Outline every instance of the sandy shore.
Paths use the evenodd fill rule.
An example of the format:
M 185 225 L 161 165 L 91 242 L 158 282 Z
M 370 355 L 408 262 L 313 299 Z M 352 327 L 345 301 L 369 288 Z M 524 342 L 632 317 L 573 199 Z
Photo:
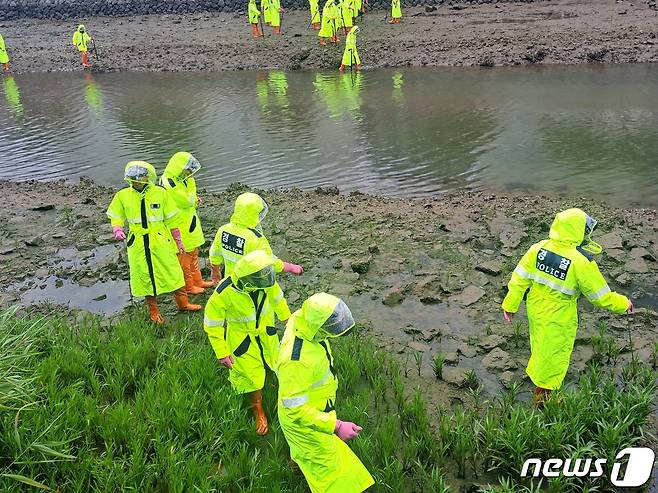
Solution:
M 481 5 L 442 6 L 433 11 L 418 7 L 406 9 L 402 25 L 390 26 L 384 22 L 385 11 L 366 12 L 358 42 L 364 68 L 415 66 L 501 66 L 538 63 L 549 64 L 652 62 L 658 60 L 658 13 L 645 2 L 573 0 L 557 0 L 537 3 L 505 3 Z M 289 70 L 337 68 L 343 47 L 319 47 L 316 32 L 308 29 L 308 12 L 295 11 L 284 14 L 283 36 L 274 36 L 269 30 L 265 39 L 252 40 L 245 14 L 221 13 L 140 16 L 115 18 L 103 17 L 65 21 L 24 19 L 0 23 L 0 31 L 6 39 L 15 73 L 80 70 L 78 55 L 70 45 L 70 37 L 78 22 L 84 22 L 97 41 L 100 57 L 93 62 L 97 71 L 180 71 L 201 70 L 216 71 L 276 68 Z

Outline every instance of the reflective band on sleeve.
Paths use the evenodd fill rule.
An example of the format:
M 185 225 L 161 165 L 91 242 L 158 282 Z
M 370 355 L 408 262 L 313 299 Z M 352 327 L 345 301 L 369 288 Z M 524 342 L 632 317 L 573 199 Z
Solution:
M 292 408 L 304 405 L 309 401 L 309 395 L 303 395 L 296 397 L 290 398 L 286 398 L 282 399 L 282 403 L 285 408 Z
M 119 220 L 123 220 L 123 218 L 118 215 L 113 213 L 109 211 L 107 211 L 106 214 L 108 217 Z
M 566 287 L 544 278 L 535 274 L 529 273 L 519 266 L 517 266 L 513 272 L 524 278 L 532 280 L 548 287 L 564 294 L 572 296 L 577 294 L 577 291 Z
M 592 294 L 587 295 L 588 300 L 596 300 L 600 298 L 611 291 L 608 285 L 606 284 L 605 286 L 596 292 Z
M 255 321 L 256 319 L 256 315 L 255 314 L 245 317 L 227 317 L 226 320 L 230 322 L 246 322 Z
M 329 379 L 332 374 L 330 370 L 328 370 L 325 376 L 320 380 L 314 383 L 310 386 L 311 389 L 319 387 L 325 384 Z
M 206 325 L 210 327 L 223 326 L 225 321 L 222 319 L 217 320 L 213 320 L 207 317 L 204 317 L 204 325 Z
M 177 209 L 175 209 L 170 212 L 170 213 L 165 216 L 165 219 L 168 219 L 172 217 L 178 213 L 180 211 Z M 149 220 L 150 222 L 150 217 Z
M 150 216 L 146 218 L 149 223 L 161 222 L 164 220 L 160 217 L 154 217 Z M 128 223 L 135 224 L 141 224 L 141 218 L 138 218 L 134 219 L 131 218 L 127 219 Z
M 273 303 L 276 303 L 280 301 L 284 296 L 282 291 L 279 295 L 277 295 L 273 301 Z
M 236 263 L 243 257 L 240 255 L 236 255 L 223 249 L 220 255 L 224 258 L 224 260 Z

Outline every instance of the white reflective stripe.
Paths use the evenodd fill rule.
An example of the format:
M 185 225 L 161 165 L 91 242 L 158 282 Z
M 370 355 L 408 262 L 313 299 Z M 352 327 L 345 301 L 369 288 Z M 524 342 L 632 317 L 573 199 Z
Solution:
M 124 219 L 120 216 L 109 211 L 107 211 L 106 214 L 108 217 L 120 220 L 122 220 Z
M 605 286 L 596 292 L 592 294 L 587 295 L 588 300 L 596 300 L 600 298 L 611 291 L 608 285 L 606 284 Z
M 517 266 L 513 272 L 523 277 L 535 281 L 548 287 L 564 294 L 573 296 L 577 294 L 576 290 L 568 288 L 552 281 L 544 278 L 535 274 L 529 273 L 519 266 Z
M 147 221 L 151 223 L 160 222 L 164 220 L 160 217 L 147 216 Z M 129 218 L 128 220 L 127 218 L 128 223 L 134 224 L 138 224 L 142 223 L 141 218 L 133 219 Z
M 273 303 L 276 303 L 280 301 L 284 296 L 282 291 L 273 301 Z
M 223 326 L 225 321 L 223 320 L 225 319 L 215 320 L 211 319 L 207 317 L 204 317 L 204 325 L 211 326 L 209 327 Z
M 165 216 L 165 219 L 168 219 L 172 217 L 178 213 L 180 211 L 177 209 L 175 209 L 170 212 L 170 213 Z M 150 217 L 149 220 L 150 222 Z
M 329 379 L 332 374 L 330 370 L 327 370 L 327 372 L 325 376 L 320 380 L 314 383 L 310 386 L 311 389 L 319 387 L 325 384 Z
M 256 319 L 256 315 L 255 314 L 245 317 L 227 317 L 226 320 L 230 322 L 246 322 L 255 321 Z
M 228 261 L 236 263 L 243 257 L 239 255 L 237 255 L 222 249 L 221 254 L 225 261 Z
M 282 403 L 285 408 L 292 408 L 304 405 L 309 401 L 309 395 L 303 395 L 296 397 L 290 398 L 286 398 L 282 399 Z

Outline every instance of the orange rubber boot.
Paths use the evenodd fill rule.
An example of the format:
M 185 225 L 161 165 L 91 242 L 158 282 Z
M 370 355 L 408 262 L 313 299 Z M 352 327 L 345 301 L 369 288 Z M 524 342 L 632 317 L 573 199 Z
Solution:
M 179 262 L 184 276 L 185 285 L 184 289 L 188 295 L 195 295 L 204 293 L 204 289 L 199 287 L 195 286 L 194 280 L 192 272 L 191 261 L 192 263 L 191 255 L 186 252 L 178 255 Z
M 214 286 L 216 284 L 212 281 L 204 281 L 200 270 L 199 259 L 199 248 L 197 248 L 188 255 L 191 259 L 190 265 L 190 269 L 192 274 L 194 285 L 199 288 L 209 288 Z
M 202 309 L 201 305 L 189 303 L 189 299 L 185 288 L 180 288 L 174 292 L 174 298 L 179 311 L 198 311 Z
M 152 296 L 146 296 L 145 300 L 149 309 L 149 316 L 151 321 L 158 325 L 161 325 L 165 323 L 165 320 L 160 313 L 159 310 L 156 297 Z
M 3 64 L 3 69 L 5 72 L 9 72 L 10 68 L 9 70 L 9 63 L 3 63 L 2 66 Z
M 255 391 L 248 394 L 249 396 L 252 409 L 254 416 L 256 420 L 256 431 L 257 435 L 262 436 L 266 435 L 268 432 L 268 425 L 267 418 L 264 412 L 262 405 L 262 395 L 263 397 L 262 389 Z
M 258 36 L 257 30 L 257 26 L 255 24 L 251 24 L 252 36 L 252 37 L 257 38 Z
M 280 35 L 281 33 L 280 26 L 274 26 L 274 34 L 276 34 Z
M 359 72 L 360 70 L 361 65 L 360 64 L 356 64 L 355 67 L 355 71 Z
M 88 53 L 86 52 L 81 52 L 82 64 L 83 68 L 88 68 L 92 66 L 88 63 Z
M 345 65 L 343 64 L 341 64 L 339 68 L 339 72 L 343 73 L 345 70 Z
M 546 401 L 550 398 L 552 391 L 549 389 L 542 388 L 540 387 L 536 387 L 533 398 L 533 405 L 539 409 L 543 408 Z
M 324 37 L 320 37 L 320 45 L 322 46 L 326 46 L 326 39 Z

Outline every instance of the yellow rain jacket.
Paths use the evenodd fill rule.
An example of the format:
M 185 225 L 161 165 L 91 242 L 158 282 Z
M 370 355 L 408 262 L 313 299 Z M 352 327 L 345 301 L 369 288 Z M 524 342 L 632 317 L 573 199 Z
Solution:
M 260 16 L 260 12 L 257 7 L 256 4 L 255 0 L 249 0 L 248 9 L 249 24 L 258 24 L 259 22 Z
M 337 12 L 337 8 L 333 0 L 327 0 L 323 8 L 322 13 L 322 19 L 321 28 L 318 32 L 318 37 L 324 37 L 328 38 L 333 37 L 336 33 L 337 28 L 336 23 Z
M 4 64 L 9 63 L 9 57 L 8 53 L 6 49 L 5 42 L 1 34 L 0 36 L 0 64 Z
M 402 0 L 392 0 L 392 5 L 391 18 L 398 19 L 402 18 L 401 1 Z
M 345 48 L 342 60 L 341 65 L 350 66 L 354 63 L 356 66 L 361 64 L 360 58 L 358 54 L 356 43 L 356 35 L 358 31 L 358 26 L 351 29 L 346 38 L 345 44 Z
M 526 371 L 536 386 L 552 390 L 560 387 L 567 372 L 578 326 L 577 301 L 582 292 L 593 305 L 621 314 L 627 310 L 629 301 L 626 297 L 610 290 L 591 254 L 584 250 L 581 246 L 585 240 L 587 214 L 579 209 L 568 209 L 557 214 L 550 230 L 549 239 L 541 241 L 530 247 L 515 269 L 508 284 L 509 291 L 502 304 L 502 310 L 515 314 L 527 290 L 526 302 L 529 324 L 531 354 Z
M 374 480 L 359 459 L 346 444 L 334 433 L 337 419 L 334 407 L 338 383 L 330 346 L 328 340 L 314 341 L 317 332 L 333 311 L 338 301 L 336 297 L 323 293 L 304 302 L 303 306 L 292 315 L 287 325 L 280 347 L 276 371 L 279 382 L 278 413 L 280 424 L 290 448 L 291 459 L 298 464 L 306 479 L 312 493 L 359 493 L 374 484 Z
M 363 6 L 363 0 L 354 0 L 353 4 L 354 6 L 354 18 L 356 18 L 361 10 Z
M 209 258 L 212 265 L 216 266 L 224 264 L 224 277 L 230 276 L 236 262 L 245 255 L 256 250 L 263 250 L 273 257 L 275 272 L 282 272 L 284 266 L 282 261 L 272 254 L 272 250 L 267 239 L 263 234 L 260 225 L 260 216 L 267 206 L 262 198 L 256 194 L 248 192 L 239 196 L 236 200 L 233 213 L 229 222 L 219 228 L 214 239 L 209 252 Z
M 90 35 L 86 32 L 80 32 L 80 25 L 75 32 L 72 39 L 72 43 L 77 47 L 80 52 L 88 52 L 88 44 L 91 39 Z
M 266 365 L 273 369 L 277 359 L 279 340 L 276 333 L 275 316 L 280 320 L 287 320 L 290 316 L 290 311 L 280 286 L 276 283 L 268 288 L 249 292 L 238 289 L 237 285 L 240 278 L 258 271 L 272 263 L 271 255 L 261 251 L 256 251 L 245 257 L 235 265 L 234 273 L 219 284 L 209 299 L 204 311 L 204 327 L 217 358 L 222 359 L 232 353 L 235 360 L 229 374 L 229 379 L 234 390 L 240 394 L 262 389 L 264 385 Z
M 126 241 L 130 274 L 130 287 L 133 296 L 156 296 L 160 294 L 174 291 L 184 286 L 183 273 L 177 258 L 178 250 L 170 232 L 170 228 L 176 228 L 178 211 L 164 188 L 149 183 L 140 193 L 131 186 L 117 192 L 111 202 L 106 213 L 113 226 L 123 226 L 126 221 L 129 228 Z M 138 163 L 149 169 L 149 178 L 153 183 L 156 178 L 155 169 L 148 163 Z M 136 163 L 129 162 L 126 169 Z
M 271 24 L 272 27 L 280 27 L 281 23 L 281 19 L 280 12 L 281 5 L 280 0 L 269 0 L 269 9 Z
M 271 25 L 271 15 L 270 0 L 261 0 L 261 10 L 263 13 L 264 22 L 269 25 L 270 23 Z
M 191 252 L 204 244 L 205 240 L 197 210 L 198 201 L 197 192 L 197 185 L 193 176 L 182 179 L 181 174 L 191 158 L 197 162 L 190 152 L 177 152 L 170 159 L 160 179 L 160 183 L 168 192 L 170 198 L 179 211 L 177 221 L 181 233 L 181 237 L 186 252 Z
M 353 21 L 355 14 L 353 0 L 342 0 L 338 6 L 340 19 L 340 27 L 345 27 L 350 28 L 354 25 Z
M 311 24 L 321 23 L 321 20 L 318 6 L 319 0 L 309 0 L 310 9 L 311 17 Z

